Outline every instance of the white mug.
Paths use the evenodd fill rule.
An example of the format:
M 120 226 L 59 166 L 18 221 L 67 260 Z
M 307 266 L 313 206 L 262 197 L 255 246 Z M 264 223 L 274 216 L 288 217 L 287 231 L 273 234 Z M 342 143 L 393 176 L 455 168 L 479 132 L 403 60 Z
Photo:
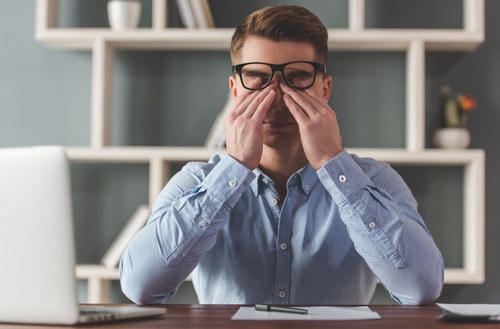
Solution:
M 139 1 L 125 0 L 110 0 L 107 5 L 108 11 L 108 18 L 110 26 L 113 30 L 119 30 L 132 29 L 138 26 L 141 8 L 141 5 Z

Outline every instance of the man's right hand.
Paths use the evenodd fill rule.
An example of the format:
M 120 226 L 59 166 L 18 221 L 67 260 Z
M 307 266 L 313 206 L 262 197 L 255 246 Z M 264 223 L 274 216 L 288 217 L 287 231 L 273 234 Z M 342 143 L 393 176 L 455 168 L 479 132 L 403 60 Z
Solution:
M 231 156 L 252 170 L 259 166 L 263 149 L 263 122 L 267 112 L 270 108 L 276 96 L 277 81 L 273 81 L 268 87 L 262 90 L 245 92 L 236 98 L 234 106 L 225 119 L 226 127 L 226 144 L 227 154 Z

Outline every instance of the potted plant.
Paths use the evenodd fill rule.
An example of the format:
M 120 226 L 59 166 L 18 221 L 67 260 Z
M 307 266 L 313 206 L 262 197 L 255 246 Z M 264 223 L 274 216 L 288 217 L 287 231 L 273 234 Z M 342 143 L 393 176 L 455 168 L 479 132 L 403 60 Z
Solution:
M 467 148 L 470 143 L 470 135 L 466 126 L 467 120 L 467 113 L 476 107 L 476 101 L 470 96 L 460 93 L 455 95 L 450 86 L 445 85 L 441 89 L 439 95 L 439 100 L 441 115 L 441 127 L 434 133 L 434 145 L 440 148 L 457 149 Z

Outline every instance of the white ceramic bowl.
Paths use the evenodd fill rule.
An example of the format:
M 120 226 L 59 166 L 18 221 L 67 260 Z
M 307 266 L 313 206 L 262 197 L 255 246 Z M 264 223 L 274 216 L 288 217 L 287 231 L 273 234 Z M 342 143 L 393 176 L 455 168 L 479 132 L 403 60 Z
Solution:
M 140 16 L 141 8 L 141 3 L 137 1 L 127 0 L 110 0 L 107 5 L 108 9 L 108 18 L 110 26 L 113 30 L 123 30 L 136 28 L 138 25 Z

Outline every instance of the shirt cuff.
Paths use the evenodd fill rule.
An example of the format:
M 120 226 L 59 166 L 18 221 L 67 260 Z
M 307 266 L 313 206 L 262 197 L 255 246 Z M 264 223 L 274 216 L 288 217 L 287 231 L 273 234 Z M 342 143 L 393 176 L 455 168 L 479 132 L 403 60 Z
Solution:
M 338 202 L 353 201 L 357 198 L 359 198 L 366 186 L 373 184 L 369 177 L 366 175 L 358 164 L 348 152 L 344 150 L 328 162 L 321 168 L 317 172 L 319 179 L 329 192 L 332 193 L 332 197 Z
M 223 154 L 220 160 L 203 182 L 203 187 L 212 193 L 217 199 L 222 200 L 226 204 L 232 208 L 240 198 L 241 196 L 255 178 L 255 174 L 251 170 L 229 155 Z

